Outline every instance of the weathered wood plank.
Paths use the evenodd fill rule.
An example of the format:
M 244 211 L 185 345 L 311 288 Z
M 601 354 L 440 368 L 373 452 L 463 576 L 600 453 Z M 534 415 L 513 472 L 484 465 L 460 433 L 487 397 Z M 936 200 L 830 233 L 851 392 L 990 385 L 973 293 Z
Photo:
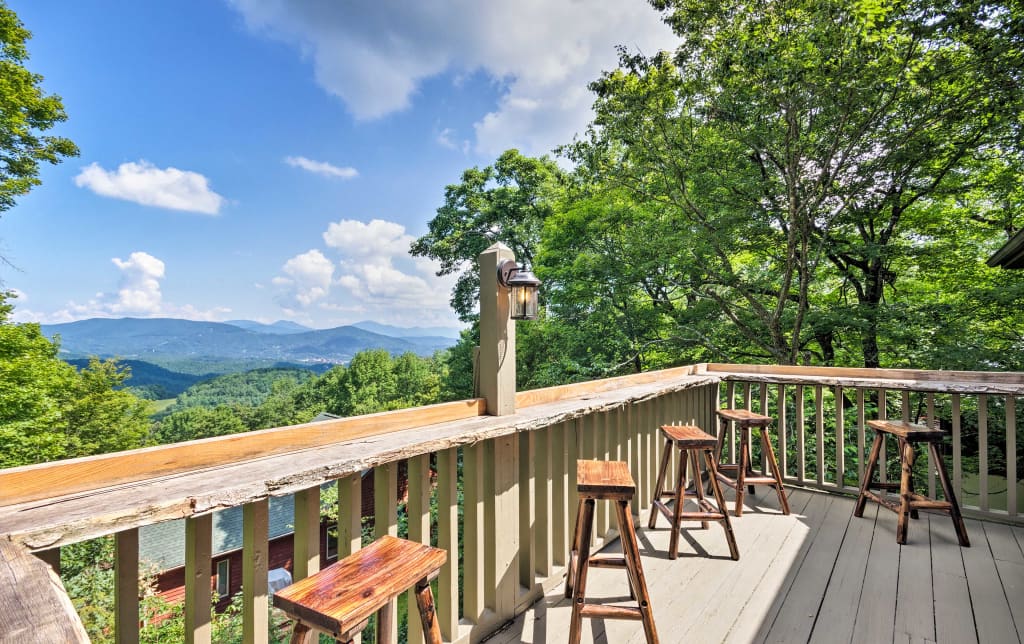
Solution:
M 184 608 L 185 626 L 185 640 L 187 644 L 210 644 L 212 634 L 211 603 L 212 514 L 186 518 L 185 523 L 185 604 Z
M 974 624 L 974 618 L 961 549 L 952 524 L 946 517 L 938 515 L 922 515 L 923 520 L 926 516 L 930 526 L 936 642 L 977 642 L 977 634 Z
M 243 643 L 248 644 L 266 644 L 268 640 L 268 610 L 269 606 L 268 587 L 269 546 L 268 542 L 269 524 L 269 503 L 265 499 L 243 505 Z
M 973 546 L 961 549 L 975 616 L 979 642 L 1004 642 L 1011 633 L 1013 641 L 1020 641 L 1016 629 L 1004 589 L 1000 581 L 995 562 L 987 548 L 984 530 L 980 522 L 972 520 L 964 520 Z
M 893 640 L 897 595 L 900 548 L 895 539 L 895 523 L 887 512 L 883 512 L 879 509 L 874 525 L 874 529 L 863 581 L 863 588 L 857 610 L 852 642 L 884 642 Z
M 899 573 L 894 633 L 898 639 L 903 633 L 913 639 L 935 640 L 933 585 L 929 539 L 925 532 L 928 522 L 915 520 L 915 530 L 907 545 L 900 546 Z
M 249 432 L 160 446 L 0 470 L 0 506 L 52 498 L 156 477 L 209 468 L 334 444 L 342 440 L 362 439 L 423 426 L 474 418 L 485 412 L 481 399 L 469 400 Z
M 0 635 L 0 641 L 12 644 L 26 644 L 32 642 L 62 642 L 88 644 L 89 638 L 58 576 L 49 565 L 31 554 L 22 547 L 0 537 Z
M 866 564 L 868 560 L 878 505 L 871 504 L 860 519 L 856 518 L 850 521 L 847 534 L 843 541 L 817 616 L 814 629 L 810 639 L 810 643 L 852 642 L 857 613 L 856 609 L 862 595 Z
M 118 644 L 137 644 L 139 640 L 139 538 L 138 529 L 134 528 L 115 534 L 115 636 Z

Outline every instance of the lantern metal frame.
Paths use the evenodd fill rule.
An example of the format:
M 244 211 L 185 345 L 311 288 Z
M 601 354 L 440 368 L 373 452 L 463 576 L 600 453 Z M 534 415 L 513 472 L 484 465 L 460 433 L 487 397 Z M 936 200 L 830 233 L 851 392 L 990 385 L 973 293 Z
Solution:
M 523 266 L 518 265 L 514 260 L 504 260 L 497 266 L 497 282 L 503 287 L 510 289 L 511 301 L 510 319 L 523 320 L 532 320 L 537 319 L 538 304 L 537 300 L 539 288 L 541 282 L 534 274 Z M 525 291 L 523 297 L 518 297 L 517 290 Z M 529 312 L 532 307 L 533 313 Z

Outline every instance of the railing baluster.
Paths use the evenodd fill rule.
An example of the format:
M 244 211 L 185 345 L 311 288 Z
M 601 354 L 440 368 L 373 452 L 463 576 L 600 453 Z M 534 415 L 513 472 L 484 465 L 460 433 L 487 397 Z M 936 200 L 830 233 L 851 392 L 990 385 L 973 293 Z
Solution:
M 518 460 L 518 434 L 510 434 L 487 441 L 486 470 L 487 486 L 491 494 L 485 500 L 485 597 L 488 593 L 487 605 L 495 611 L 497 619 L 504 621 L 511 618 L 514 614 L 519 588 L 518 580 L 519 520 L 517 475 L 519 471 Z
M 838 488 L 842 489 L 845 484 L 845 422 L 844 395 L 842 386 L 836 386 L 834 390 L 835 426 L 836 441 L 835 466 L 835 483 Z
M 978 486 L 979 492 L 979 506 L 983 512 L 989 510 L 988 487 L 988 443 L 987 410 L 988 396 L 981 393 L 978 397 L 978 438 L 979 460 Z
M 378 465 L 373 469 L 374 483 L 374 538 L 378 539 L 386 535 L 397 536 L 398 532 L 397 517 L 397 478 L 398 462 L 392 462 Z M 398 625 L 397 610 L 397 602 L 392 602 L 378 613 L 377 629 L 387 628 L 391 634 L 383 633 L 389 642 L 397 641 L 397 629 Z
M 729 437 L 728 441 L 729 445 L 729 462 L 734 463 L 739 463 L 737 455 L 737 440 L 735 423 L 730 421 L 728 424 Z M 727 384 L 727 403 L 726 408 L 731 409 L 735 409 L 735 381 L 729 380 Z
M 936 498 L 936 468 L 938 464 L 934 462 L 932 455 L 931 449 L 926 450 L 928 473 L 927 483 L 928 487 L 928 494 L 930 498 Z M 928 392 L 926 395 L 926 410 L 927 426 L 934 429 L 940 429 L 940 425 L 935 415 L 935 408 L 934 393 Z M 942 452 L 942 444 L 940 441 L 939 446 L 939 452 Z
M 534 534 L 536 511 L 535 499 L 536 491 L 535 465 L 533 456 L 536 452 L 538 430 L 519 435 L 519 469 L 518 473 L 519 513 L 519 538 L 518 565 L 519 585 L 528 591 L 532 588 L 535 578 L 535 554 L 533 532 Z
M 294 499 L 293 572 L 293 579 L 297 581 L 317 572 L 320 568 L 320 486 L 315 486 L 296 492 Z
M 865 463 L 865 435 L 866 429 L 865 406 L 865 389 L 858 387 L 856 391 L 857 417 L 857 479 L 858 483 L 863 480 Z
M 553 534 L 557 528 L 552 512 L 553 490 L 553 461 L 556 457 L 555 451 L 556 447 L 552 444 L 556 426 L 551 426 L 538 431 L 534 443 L 535 451 L 526 457 L 534 462 L 535 474 L 535 523 L 533 531 L 533 538 L 535 558 L 535 573 L 544 580 L 552 574 L 553 561 L 552 552 Z
M 800 484 L 804 483 L 806 472 L 805 438 L 804 393 L 804 389 L 803 385 L 797 385 L 795 389 L 795 428 L 797 443 L 797 479 Z
M 596 460 L 608 461 L 607 413 L 591 414 L 593 420 L 592 429 L 594 433 L 594 456 Z M 594 529 L 595 538 L 604 539 L 610 527 L 610 503 L 599 503 L 597 509 L 596 523 Z
M 1006 395 L 1006 423 L 1005 427 L 1006 443 L 1006 458 L 1007 510 L 1009 517 L 1017 517 L 1017 481 L 1016 454 L 1017 450 L 1016 443 L 1016 410 L 1015 397 L 1011 395 Z
M 212 546 L 212 514 L 185 518 L 185 525 L 185 604 L 184 608 L 185 628 L 185 640 L 187 644 L 210 644 L 212 635 L 211 610 L 211 568 Z
M 137 527 L 117 533 L 115 537 L 115 625 L 116 643 L 121 644 L 137 644 L 139 640 L 139 536 Z
M 438 589 L 436 601 L 439 625 L 443 640 L 450 642 L 455 641 L 459 635 L 458 493 L 458 448 L 450 448 L 436 453 L 438 476 L 437 494 L 438 504 L 438 542 L 437 547 L 445 550 L 449 553 L 446 563 L 441 568 L 438 579 Z M 476 588 L 471 588 L 470 580 L 477 587 L 482 580 L 482 575 L 470 576 L 470 560 L 465 561 L 466 589 L 466 598 L 471 591 L 476 592 Z M 465 544 L 469 543 L 469 532 L 465 536 Z M 479 444 L 472 449 L 480 448 Z
M 408 490 L 407 513 L 408 539 L 414 542 L 430 545 L 430 511 L 431 487 L 430 454 L 423 454 L 409 458 L 407 470 Z M 422 622 L 418 617 L 418 611 L 412 607 L 417 606 L 415 588 L 410 588 L 406 595 L 407 614 L 406 618 L 408 638 L 409 642 L 423 642 Z
M 901 406 L 902 420 L 905 422 L 911 422 L 910 395 L 910 391 L 905 389 L 901 391 Z
M 485 456 L 485 443 L 481 442 L 463 447 L 464 532 L 464 617 L 473 623 L 478 625 L 483 617 L 486 606 L 484 583 L 485 577 L 484 564 L 485 542 L 485 484 L 484 480 Z M 439 506 L 442 513 L 447 511 L 446 506 Z
M 625 418 L 624 422 L 625 426 L 627 455 L 631 473 L 635 481 L 639 482 L 641 473 L 641 442 L 638 430 L 638 417 L 636 406 L 628 403 L 624 411 Z M 641 504 L 639 489 L 638 493 L 633 496 L 631 503 L 631 510 L 634 515 L 639 515 Z
M 777 385 L 777 399 L 776 406 L 777 410 L 778 434 L 778 450 L 777 461 L 783 478 L 787 477 L 788 458 L 787 449 L 787 429 L 786 424 L 787 420 L 785 392 L 786 388 L 784 384 Z
M 338 506 L 337 510 L 338 522 L 338 541 L 337 548 L 339 560 L 358 551 L 362 546 L 362 474 L 357 472 L 337 480 L 338 490 Z M 357 644 L 361 641 L 361 635 L 357 635 L 353 641 Z
M 553 565 L 566 566 L 573 525 L 569 521 L 570 514 L 569 499 L 569 476 L 567 436 L 571 436 L 570 423 L 564 422 L 552 427 L 551 450 L 551 460 L 552 498 L 551 509 L 553 533 L 551 543 Z
M 961 502 L 964 502 L 963 489 L 963 472 L 962 453 L 961 430 L 962 426 L 961 411 L 961 399 L 960 394 L 954 393 L 951 397 L 951 404 L 953 455 L 953 487 L 954 493 Z
M 268 501 L 264 499 L 243 505 L 243 643 L 248 644 L 265 644 L 268 640 L 268 565 L 269 555 L 268 534 L 269 520 Z
M 815 425 L 815 432 L 816 440 L 815 449 L 816 465 L 815 472 L 817 485 L 821 486 L 824 481 L 825 460 L 824 453 L 824 436 L 823 413 L 823 395 L 822 386 L 816 385 L 814 389 Z
M 879 464 L 879 482 L 886 482 L 888 479 L 887 448 L 887 442 L 888 434 L 883 434 L 882 439 L 881 451 L 878 462 Z M 887 402 L 887 390 L 881 387 L 878 391 L 878 419 L 885 420 L 888 418 Z
M 761 382 L 759 388 L 759 414 L 771 416 L 768 409 L 768 388 L 767 383 Z M 756 443 L 761 451 L 760 464 L 762 472 L 768 472 L 767 459 L 767 455 L 760 446 L 760 443 Z M 767 439 L 770 440 L 770 435 Z M 768 431 L 767 427 L 765 431 Z

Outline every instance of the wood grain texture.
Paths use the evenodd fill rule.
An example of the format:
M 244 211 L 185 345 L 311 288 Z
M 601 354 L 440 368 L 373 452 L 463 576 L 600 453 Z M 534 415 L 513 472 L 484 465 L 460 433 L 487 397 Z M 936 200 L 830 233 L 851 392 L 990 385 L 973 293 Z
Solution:
M 626 462 L 618 461 L 578 460 L 577 465 L 577 485 L 580 496 L 585 497 L 616 498 L 621 497 L 625 498 L 633 495 L 635 491 L 635 485 Z
M 421 580 L 434 574 L 447 561 L 447 553 L 443 550 L 386 535 L 348 557 L 307 578 L 294 583 L 274 595 L 274 605 L 312 625 L 333 634 L 347 633 L 367 619 L 376 611 Z
M 15 644 L 35 642 L 89 643 L 89 638 L 57 574 L 44 562 L 31 554 L 24 548 L 0 537 L 0 619 L 0 642 Z

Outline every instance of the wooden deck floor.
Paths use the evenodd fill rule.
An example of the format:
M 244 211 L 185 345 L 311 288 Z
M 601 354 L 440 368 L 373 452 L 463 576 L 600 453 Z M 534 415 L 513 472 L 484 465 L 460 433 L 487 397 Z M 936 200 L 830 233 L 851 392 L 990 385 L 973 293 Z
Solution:
M 641 530 L 638 537 L 661 642 L 848 642 L 858 643 L 893 642 L 1020 642 L 1024 628 L 1024 529 L 993 523 L 967 520 L 972 547 L 960 549 L 948 516 L 924 514 L 910 525 L 908 545 L 900 546 L 895 542 L 896 515 L 870 503 L 863 519 L 853 518 L 853 500 L 836 495 L 790 489 L 791 517 L 782 516 L 770 491 L 759 488 L 753 507 L 733 523 L 741 554 L 739 562 L 731 561 L 721 527 L 684 529 L 677 561 L 667 559 L 668 530 L 662 517 L 656 530 Z M 490 641 L 544 643 L 565 642 L 571 607 L 558 587 Z M 640 622 L 584 620 L 583 642 L 644 642 Z M 628 600 L 623 570 L 593 568 L 588 579 L 588 597 Z M 620 545 L 615 540 L 605 551 L 617 551 Z M 646 525 L 646 512 L 638 523 Z

